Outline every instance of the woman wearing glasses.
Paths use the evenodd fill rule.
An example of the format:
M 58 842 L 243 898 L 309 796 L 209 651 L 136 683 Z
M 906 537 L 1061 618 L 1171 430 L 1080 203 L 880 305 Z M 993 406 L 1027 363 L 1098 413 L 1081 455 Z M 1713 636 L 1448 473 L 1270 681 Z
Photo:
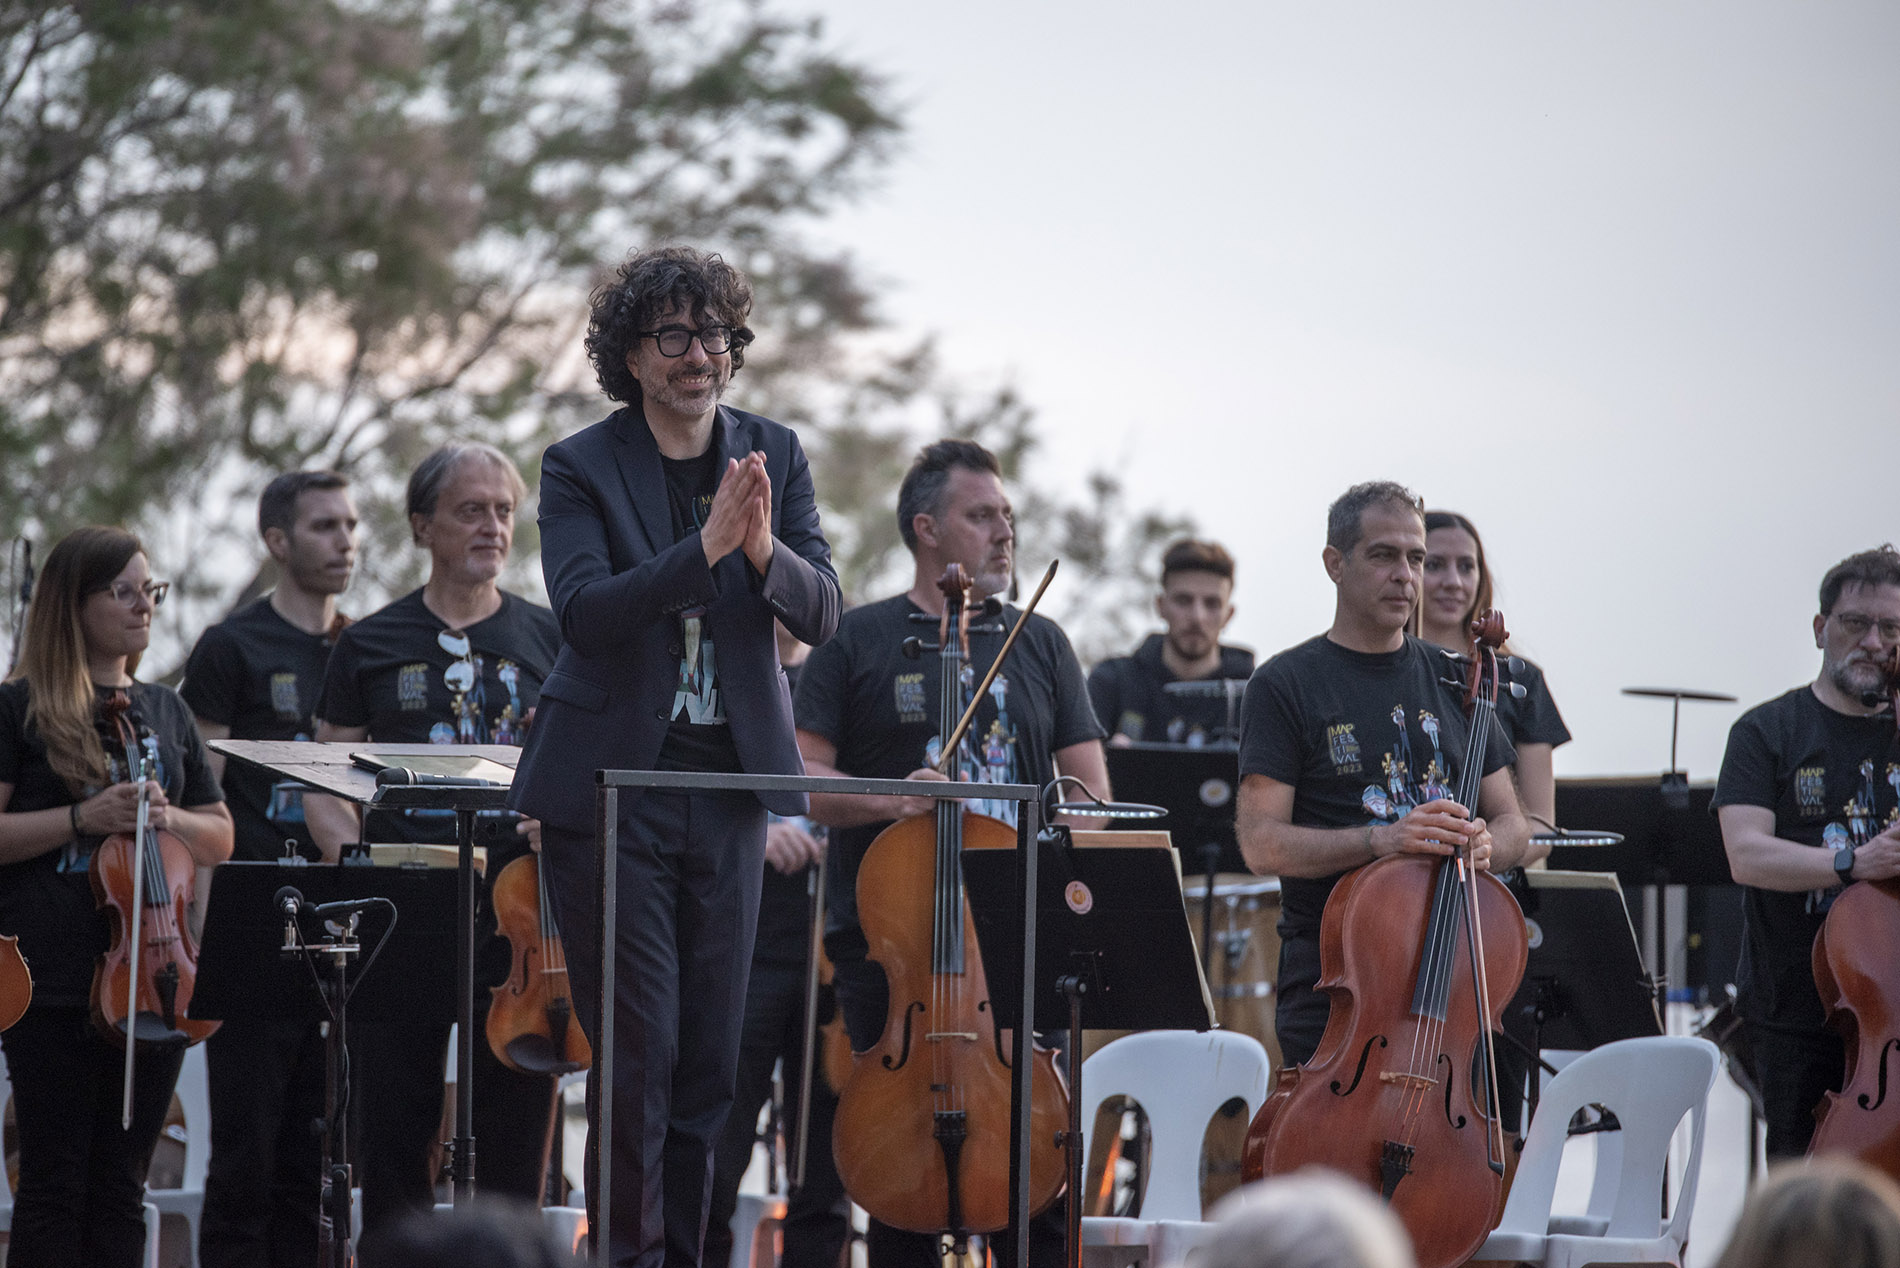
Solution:
M 525 486 L 512 461 L 490 445 L 469 443 L 448 445 L 426 456 L 408 481 L 407 506 L 413 539 L 430 557 L 426 584 L 342 630 L 331 654 L 316 712 L 318 741 L 519 745 L 559 648 L 559 629 L 551 612 L 499 588 Z M 351 1027 L 361 1040 L 353 1084 L 365 1107 L 359 1153 L 366 1234 L 434 1201 L 432 1154 L 440 1123 L 450 1000 L 421 1003 L 411 1019 L 367 1018 Z M 478 913 L 474 1107 L 480 1191 L 539 1202 L 550 1137 L 556 1080 L 550 1075 L 523 1075 L 499 1064 L 482 1038 L 489 991 L 507 977 L 507 942 L 496 937 L 493 911 L 485 900 Z M 313 837 L 328 860 L 353 841 L 455 843 L 454 812 L 372 813 L 361 827 L 354 807 L 332 798 L 305 796 L 305 815 Z M 488 877 L 528 849 L 539 824 L 509 816 L 505 844 L 489 846 Z
M 25 1016 L 1 1037 L 17 1114 L 20 1172 L 7 1253 L 11 1268 L 81 1264 L 133 1268 L 142 1261 L 144 1174 L 171 1100 L 183 1050 L 141 1047 L 136 1057 L 132 1129 L 120 1126 L 124 1050 L 93 1028 L 88 1007 L 95 962 L 108 945 L 108 920 L 95 906 L 88 866 L 104 837 L 135 830 L 140 790 L 103 705 L 118 696 L 130 700 L 127 716 L 157 763 L 148 780 L 148 822 L 179 837 L 199 866 L 212 866 L 230 855 L 234 829 L 189 710 L 171 689 L 132 677 L 149 640 L 151 620 L 167 586 L 153 581 L 139 539 L 120 529 L 88 526 L 68 535 L 50 552 L 29 611 L 23 652 L 15 675 L 0 688 L 0 932 L 16 935 L 34 978 L 34 998 Z

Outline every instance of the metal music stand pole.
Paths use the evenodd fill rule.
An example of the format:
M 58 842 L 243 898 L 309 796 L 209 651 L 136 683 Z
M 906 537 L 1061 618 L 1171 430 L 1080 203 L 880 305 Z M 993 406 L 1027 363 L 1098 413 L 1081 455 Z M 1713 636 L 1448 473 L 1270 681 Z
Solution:
M 351 1166 L 347 1108 L 347 1083 L 348 1073 L 346 1007 L 348 997 L 347 968 L 349 959 L 361 951 L 356 935 L 359 917 L 354 912 L 328 942 L 301 948 L 309 953 L 331 956 L 332 970 L 322 985 L 329 1014 L 325 1031 L 324 1125 L 322 1159 L 321 1219 L 319 1223 L 319 1262 L 334 1268 L 350 1268 L 353 1261 L 352 1220 L 353 1171 Z M 294 949 L 287 940 L 286 951 Z
M 456 1134 L 449 1145 L 454 1207 L 464 1208 L 473 1202 L 475 1190 L 475 1143 L 473 1131 L 473 1055 L 478 1038 L 474 1025 L 475 890 L 473 860 L 473 828 L 478 809 L 458 803 L 456 810 L 458 849 L 457 885 L 456 960 L 458 1020 L 456 1112 Z

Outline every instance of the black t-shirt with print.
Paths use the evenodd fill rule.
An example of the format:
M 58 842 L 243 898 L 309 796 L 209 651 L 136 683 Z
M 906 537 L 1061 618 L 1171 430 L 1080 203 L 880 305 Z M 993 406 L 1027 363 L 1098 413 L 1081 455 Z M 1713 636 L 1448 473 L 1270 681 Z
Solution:
M 454 633 L 426 605 L 419 589 L 345 628 L 332 651 L 315 717 L 339 727 L 367 727 L 369 739 L 387 743 L 520 744 L 546 675 L 551 671 L 560 646 L 559 625 L 549 610 L 504 592 L 498 612 L 462 631 L 468 640 L 473 679 L 468 691 L 451 688 L 447 675 L 464 657 L 442 645 L 445 634 L 454 642 Z M 368 840 L 452 844 L 455 839 L 454 813 L 417 811 L 404 815 L 371 813 Z
M 1240 773 L 1262 775 L 1295 788 L 1291 822 L 1301 827 L 1348 828 L 1398 821 L 1413 806 L 1441 797 L 1455 797 L 1469 729 L 1459 699 L 1442 681 L 1451 667 L 1437 647 L 1409 636 L 1395 652 L 1370 654 L 1349 650 L 1321 635 L 1273 657 L 1256 672 L 1247 690 L 1241 725 Z M 1344 872 L 1321 878 L 1282 877 L 1282 936 L 1316 941 L 1326 900 Z M 1516 755 L 1494 720 L 1483 763 L 1485 775 L 1510 764 Z
M 247 740 L 310 740 L 314 735 L 313 716 L 332 646 L 328 633 L 311 634 L 295 627 L 273 608 L 267 595 L 245 606 L 203 633 L 188 659 L 180 694 L 195 716 L 230 728 L 231 738 Z M 222 784 L 235 824 L 234 860 L 266 861 L 282 857 L 285 839 L 295 839 L 305 856 L 315 858 L 315 848 L 304 821 L 300 793 L 291 787 L 275 794 L 276 779 L 248 762 L 226 761 Z
M 1532 662 L 1518 658 L 1520 667 L 1510 674 L 1510 680 L 1525 688 L 1525 697 L 1518 699 L 1507 689 L 1499 692 L 1496 704 L 1497 719 L 1513 745 L 1542 743 L 1557 747 L 1573 739 L 1562 719 L 1540 668 Z
M 1746 712 L 1732 727 L 1711 806 L 1756 805 L 1773 811 L 1775 837 L 1817 848 L 1837 849 L 1867 839 L 1900 820 L 1900 750 L 1891 713 L 1861 718 L 1829 709 L 1804 685 Z M 1825 1018 L 1811 973 L 1812 942 L 1839 887 L 1831 886 L 1814 891 L 1790 893 L 1744 886 L 1745 934 L 1737 985 L 1743 1014 L 1752 1022 L 1784 1030 L 1819 1031 Z
M 735 772 L 741 768 L 719 685 L 714 633 L 703 609 L 695 607 L 681 612 L 678 617 L 681 663 L 670 723 L 656 763 L 660 770 Z M 674 537 L 678 542 L 704 526 L 717 490 L 720 475 L 718 446 L 710 445 L 704 454 L 692 459 L 662 459 Z
M 103 838 L 87 836 L 26 860 L 0 866 L 0 933 L 15 935 L 33 976 L 35 1003 L 70 1006 L 87 1004 L 96 957 L 107 949 L 109 922 L 96 906 L 88 876 L 91 857 Z M 207 754 L 187 707 L 175 692 L 161 685 L 134 682 L 128 690 L 133 724 L 156 745 L 157 765 L 152 777 L 163 787 L 169 805 L 190 808 L 220 802 L 223 797 L 210 771 Z M 23 679 L 0 684 L 0 783 L 13 786 L 5 812 L 21 813 L 71 805 L 79 800 L 50 766 L 40 733 L 26 724 L 30 688 Z M 100 717 L 99 724 L 113 784 L 129 778 L 116 729 Z
M 812 651 L 799 681 L 794 710 L 797 728 L 819 735 L 837 747 L 836 769 L 863 778 L 901 778 L 936 761 L 939 736 L 940 667 L 935 653 L 912 660 L 902 654 L 903 641 L 913 635 L 934 638 L 935 624 L 912 623 L 909 616 L 922 610 L 902 595 L 845 612 L 835 637 Z M 979 708 L 962 744 L 966 766 L 978 781 L 1045 785 L 1054 777 L 1053 752 L 1104 736 L 1091 707 L 1082 670 L 1067 637 L 1053 621 L 1033 614 Z M 827 944 L 834 958 L 862 958 L 865 946 L 859 924 L 855 890 L 859 861 L 885 823 L 835 830 L 830 837 L 827 877 Z M 963 670 L 967 691 L 980 681 L 999 652 L 1005 634 L 1000 631 L 971 634 L 971 658 Z M 982 800 L 964 803 L 970 810 L 1015 823 L 1016 802 Z M 1006 606 L 1000 619 L 980 625 L 1013 626 L 1018 612 Z
M 1171 743 L 1198 746 L 1235 738 L 1228 732 L 1228 705 L 1225 695 L 1168 691 L 1169 684 L 1180 682 L 1163 660 L 1164 634 L 1150 635 L 1133 655 L 1101 661 L 1089 674 L 1088 687 L 1098 720 L 1113 734 L 1126 735 L 1131 741 Z M 1218 687 L 1220 679 L 1248 679 L 1256 666 L 1253 653 L 1248 648 L 1220 646 L 1220 668 L 1208 684 Z
M 419 589 L 345 628 L 329 660 L 316 718 L 341 727 L 367 727 L 369 740 L 389 743 L 520 744 L 560 645 L 559 625 L 550 611 L 504 591 L 498 612 L 460 632 L 468 638 L 474 680 L 466 692 L 449 687 L 447 673 L 464 658 L 443 646 L 443 634 L 454 635 L 424 603 Z M 483 899 L 477 911 L 477 985 L 494 985 L 507 978 L 508 944 L 496 935 L 495 917 L 487 895 L 494 875 L 528 850 L 525 837 L 488 851 Z M 365 838 L 372 842 L 456 843 L 456 823 L 453 810 L 369 813 Z

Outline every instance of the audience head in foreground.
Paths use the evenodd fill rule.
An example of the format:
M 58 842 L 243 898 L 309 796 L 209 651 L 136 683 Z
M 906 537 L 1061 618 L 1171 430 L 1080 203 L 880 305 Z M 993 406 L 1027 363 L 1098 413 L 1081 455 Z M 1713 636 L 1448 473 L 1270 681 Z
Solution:
M 1373 1194 L 1334 1172 L 1310 1166 L 1293 1173 L 1240 1188 L 1216 1206 L 1211 1217 L 1218 1227 L 1193 1258 L 1194 1268 L 1415 1268 L 1409 1241 L 1400 1223 Z
M 579 1268 L 580 1261 L 557 1243 L 545 1227 L 541 1211 L 518 1200 L 489 1198 L 457 1210 L 417 1211 L 368 1243 L 360 1261 L 364 1268 Z
M 1765 1182 L 1750 1197 L 1715 1268 L 1776 1268 L 1797 1264 L 1824 1264 L 1832 1268 L 1900 1268 L 1900 1188 L 1886 1175 L 1848 1158 L 1829 1157 L 1789 1162 L 1771 1169 Z

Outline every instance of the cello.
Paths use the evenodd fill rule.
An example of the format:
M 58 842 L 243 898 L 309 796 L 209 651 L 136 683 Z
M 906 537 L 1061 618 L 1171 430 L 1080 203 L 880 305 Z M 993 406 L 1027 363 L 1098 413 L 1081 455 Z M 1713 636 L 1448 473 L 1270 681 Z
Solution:
M 999 820 L 963 810 L 954 800 L 939 800 L 931 812 L 898 821 L 881 832 L 864 855 L 857 881 L 859 911 L 870 954 L 887 975 L 890 1001 L 883 1035 L 869 1051 L 856 1053 L 834 1119 L 834 1161 L 851 1199 L 886 1225 L 919 1233 L 948 1234 L 959 1257 L 966 1252 L 970 1234 L 1000 1231 L 1007 1225 L 1011 1084 L 1006 1037 L 997 1026 L 959 874 L 962 849 L 1014 849 L 1017 830 Z M 939 626 L 941 771 L 954 772 L 969 714 L 958 720 L 968 642 L 970 581 L 961 566 L 952 563 L 939 584 L 946 600 Z M 1030 1189 L 1032 1210 L 1044 1210 L 1062 1191 L 1067 1168 L 1057 1137 L 1067 1119 L 1067 1092 L 1051 1050 L 1033 1046 Z
M 1812 1154 L 1850 1154 L 1892 1176 L 1900 1177 L 1900 978 L 1893 970 L 1900 961 L 1900 879 L 1850 883 L 1835 898 L 1811 948 L 1816 987 L 1830 1025 L 1841 1034 L 1846 1057 L 1842 1091 L 1827 1093 L 1817 1110 L 1817 1125 L 1808 1150 Z M 1849 837 L 1856 848 L 1879 834 L 1884 826 L 1875 822 L 1875 769 L 1871 758 L 1861 763 L 1861 789 L 1848 814 Z M 1896 731 L 1900 735 L 1900 648 L 1895 648 L 1883 666 L 1883 685 L 1878 694 L 1892 701 Z M 1890 762 L 1885 775 L 1900 794 L 1900 768 Z
M 1523 917 L 1507 886 L 1459 853 L 1449 856 L 1397 852 L 1368 863 L 1340 879 L 1322 913 L 1320 988 L 1332 996 L 1327 1028 L 1307 1064 L 1285 1071 L 1248 1131 L 1242 1175 L 1250 1181 L 1317 1163 L 1365 1183 L 1381 1194 L 1413 1240 L 1419 1268 L 1446 1268 L 1466 1262 L 1494 1227 L 1504 1182 L 1505 1146 L 1499 1121 L 1492 1034 L 1522 975 L 1529 950 Z M 1477 804 L 1499 679 L 1496 650 L 1509 635 L 1494 610 L 1475 618 L 1464 700 L 1470 722 L 1455 801 L 1470 809 Z
M 491 1004 L 485 1028 L 487 1041 L 496 1058 L 511 1069 L 528 1074 L 565 1074 L 587 1069 L 591 1064 L 591 1049 L 573 1013 L 565 954 L 537 853 L 530 853 L 510 861 L 497 874 L 490 894 L 498 928 L 510 944 L 510 975 L 505 983 L 491 988 Z
M 157 739 L 140 736 L 131 716 L 129 696 L 118 691 L 102 706 L 118 732 L 129 777 L 139 785 L 136 831 L 107 837 L 93 856 L 89 874 L 97 905 L 108 912 L 112 928 L 108 949 L 99 956 L 90 996 L 94 1024 L 125 1049 L 121 1126 L 130 1129 L 135 1058 L 138 1048 L 165 1049 L 199 1043 L 217 1029 L 219 1022 L 188 1019 L 186 1015 L 195 984 L 197 947 L 187 919 L 196 866 L 184 841 L 168 831 L 149 827 L 149 781 L 157 774 Z

